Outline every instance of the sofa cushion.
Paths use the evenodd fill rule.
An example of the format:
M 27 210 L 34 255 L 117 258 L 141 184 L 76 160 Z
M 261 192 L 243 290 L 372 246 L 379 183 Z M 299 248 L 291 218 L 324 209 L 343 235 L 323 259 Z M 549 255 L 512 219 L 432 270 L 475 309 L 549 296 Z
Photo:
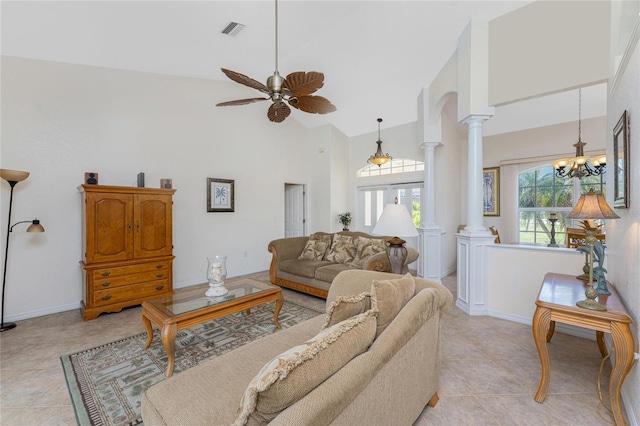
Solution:
M 386 251 L 387 245 L 386 240 L 379 238 L 370 238 L 359 236 L 357 240 L 357 252 L 355 257 L 351 263 L 352 266 L 359 268 L 363 268 L 364 264 L 368 258 L 375 254 Z
M 316 260 L 320 261 L 323 260 L 327 250 L 330 246 L 332 242 L 332 237 L 328 234 L 314 234 L 316 233 L 310 235 L 301 254 L 299 255 L 298 259 L 303 260 Z
M 357 236 L 353 236 L 337 234 L 334 234 L 332 243 L 328 253 L 326 255 L 325 260 L 332 262 L 345 264 L 351 262 L 355 257 L 357 249 Z
M 323 329 L 330 327 L 342 321 L 365 312 L 371 308 L 371 292 L 366 292 L 358 295 L 342 296 L 335 299 L 327 308 L 327 313 Z
M 411 274 L 408 273 L 401 278 L 388 280 L 374 280 L 371 289 L 372 307 L 378 309 L 378 313 L 376 338 L 383 332 L 405 305 L 415 294 L 415 282 Z
M 308 260 L 289 259 L 289 260 L 282 261 L 279 265 L 279 269 L 282 271 L 293 274 L 299 276 L 310 278 L 315 278 L 316 269 L 324 266 L 331 265 L 331 262 L 326 261 Z
M 327 265 L 323 265 L 316 268 L 314 277 L 315 279 L 327 282 L 332 282 L 335 277 L 341 272 L 347 270 L 354 268 L 347 264 L 335 263 L 328 263 Z
M 321 332 L 303 344 L 290 349 L 275 357 L 262 368 L 249 384 L 242 397 L 238 418 L 234 421 L 234 426 L 253 425 L 264 425 L 271 421 L 283 410 L 304 396 L 358 355 L 365 352 L 374 340 L 376 329 L 376 310 L 371 310 L 341 322 Z

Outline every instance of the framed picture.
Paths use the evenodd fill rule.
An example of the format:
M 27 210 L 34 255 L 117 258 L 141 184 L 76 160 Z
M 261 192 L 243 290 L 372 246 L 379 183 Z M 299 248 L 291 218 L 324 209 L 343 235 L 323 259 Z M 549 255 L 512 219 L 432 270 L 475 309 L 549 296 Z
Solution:
M 614 208 L 629 208 L 629 181 L 630 177 L 629 172 L 629 123 L 628 112 L 625 110 L 615 127 L 613 131 L 614 153 Z
M 483 168 L 483 212 L 484 216 L 500 216 L 500 170 L 498 166 L 494 168 Z
M 234 180 L 207 178 L 207 212 L 234 212 L 234 198 L 235 194 L 234 187 Z

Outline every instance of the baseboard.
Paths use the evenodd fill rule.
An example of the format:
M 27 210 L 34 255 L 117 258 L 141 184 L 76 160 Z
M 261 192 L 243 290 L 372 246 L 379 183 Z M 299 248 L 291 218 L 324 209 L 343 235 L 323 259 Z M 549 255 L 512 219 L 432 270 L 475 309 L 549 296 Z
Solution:
M 556 323 L 556 331 L 566 334 L 595 341 L 595 331 L 560 323 Z M 527 317 L 499 312 L 494 310 L 489 310 L 489 316 L 507 320 L 530 326 L 532 325 L 532 317 Z
M 81 305 L 80 302 L 72 304 L 59 306 L 47 308 L 42 310 L 27 312 L 15 315 L 9 316 L 4 319 L 5 322 L 13 322 L 33 318 L 51 314 L 59 313 L 76 309 L 80 309 Z

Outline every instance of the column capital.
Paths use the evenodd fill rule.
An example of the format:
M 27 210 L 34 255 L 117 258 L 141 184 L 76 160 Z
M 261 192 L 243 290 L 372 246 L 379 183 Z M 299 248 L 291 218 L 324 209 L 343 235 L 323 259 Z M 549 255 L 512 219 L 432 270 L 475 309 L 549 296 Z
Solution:
M 421 144 L 420 147 L 426 150 L 432 150 L 440 146 L 442 146 L 444 145 L 440 142 L 425 142 Z
M 493 117 L 493 115 L 470 115 L 459 121 L 461 122 L 459 123 L 465 124 L 469 126 L 477 125 L 481 124 L 485 121 Z

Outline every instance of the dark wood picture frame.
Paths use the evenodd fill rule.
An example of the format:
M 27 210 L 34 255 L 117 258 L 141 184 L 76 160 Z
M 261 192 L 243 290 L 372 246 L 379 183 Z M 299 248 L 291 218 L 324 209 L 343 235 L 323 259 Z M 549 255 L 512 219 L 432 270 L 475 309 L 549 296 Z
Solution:
M 234 201 L 235 195 L 234 180 L 211 178 L 207 178 L 207 212 L 234 212 Z
M 629 167 L 630 163 L 629 156 L 629 116 L 627 111 L 625 110 L 614 128 L 613 133 L 614 156 L 613 160 L 614 172 L 614 208 L 629 208 L 629 182 L 630 178 Z
M 483 216 L 500 216 L 500 167 L 496 167 L 492 168 L 483 168 Z

